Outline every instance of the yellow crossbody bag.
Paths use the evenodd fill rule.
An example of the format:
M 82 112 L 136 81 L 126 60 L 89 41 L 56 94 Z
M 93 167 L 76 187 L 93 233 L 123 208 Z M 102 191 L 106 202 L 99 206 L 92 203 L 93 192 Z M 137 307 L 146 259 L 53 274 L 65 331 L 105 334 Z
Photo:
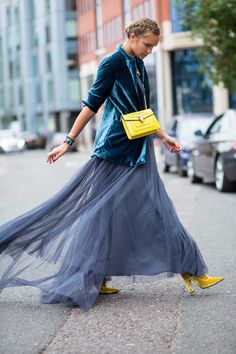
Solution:
M 121 119 L 127 136 L 129 140 L 135 139 L 146 136 L 156 133 L 159 128 L 160 130 L 160 125 L 157 119 L 152 110 L 147 108 L 147 106 L 144 86 L 140 78 L 140 72 L 136 66 L 137 74 L 137 80 L 140 87 L 143 93 L 145 107 L 146 109 L 130 113 L 123 115 Z
M 160 127 L 160 125 L 156 117 L 151 109 L 146 109 L 144 110 L 143 110 L 122 115 L 122 122 L 127 136 L 130 140 L 150 135 L 157 132 L 157 131 Z

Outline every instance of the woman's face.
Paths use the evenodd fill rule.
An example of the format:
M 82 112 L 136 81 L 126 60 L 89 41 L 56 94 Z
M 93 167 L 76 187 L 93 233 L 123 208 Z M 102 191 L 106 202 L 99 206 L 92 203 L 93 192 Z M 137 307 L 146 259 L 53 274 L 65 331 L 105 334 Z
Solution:
M 159 36 L 152 33 L 152 32 L 148 32 L 141 36 L 137 36 L 133 33 L 132 32 L 129 38 L 130 44 L 130 48 L 132 52 L 132 54 L 142 59 L 146 57 L 149 54 L 151 54 L 153 48 L 158 45 L 159 40 Z

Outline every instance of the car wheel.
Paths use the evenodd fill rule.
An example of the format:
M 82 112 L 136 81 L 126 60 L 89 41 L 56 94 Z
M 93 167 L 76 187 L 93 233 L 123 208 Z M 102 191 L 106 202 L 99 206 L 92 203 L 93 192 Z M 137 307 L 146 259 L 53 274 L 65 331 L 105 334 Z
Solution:
M 202 182 L 202 178 L 198 177 L 196 174 L 194 164 L 191 160 L 189 160 L 187 166 L 187 175 L 189 178 L 191 183 L 195 184 L 196 183 L 200 183 Z
M 215 184 L 218 191 L 223 192 L 233 191 L 235 189 L 235 185 L 232 182 L 228 181 L 225 175 L 224 166 L 223 160 L 221 156 L 218 156 L 215 166 Z

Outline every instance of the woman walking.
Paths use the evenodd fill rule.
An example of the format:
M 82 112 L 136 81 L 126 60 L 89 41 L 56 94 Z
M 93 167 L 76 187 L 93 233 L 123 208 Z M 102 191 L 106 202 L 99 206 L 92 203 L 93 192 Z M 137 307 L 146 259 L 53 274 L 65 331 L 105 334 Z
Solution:
M 167 272 L 181 275 L 189 294 L 194 291 L 193 281 L 203 289 L 213 285 L 224 279 L 220 277 L 213 278 L 207 275 L 207 268 L 197 245 L 182 225 L 159 177 L 154 154 L 152 139 L 147 137 L 130 140 L 126 136 L 120 115 L 141 110 L 149 106 L 149 84 L 143 60 L 159 42 L 160 31 L 156 22 L 149 19 L 143 19 L 132 23 L 126 30 L 127 38 L 115 52 L 103 59 L 99 66 L 96 80 L 90 89 L 82 110 L 76 119 L 71 130 L 63 143 L 49 153 L 47 161 L 52 164 L 61 157 L 105 101 L 105 105 L 101 124 L 96 136 L 92 157 L 75 175 L 59 193 L 34 209 L 3 225 L 0 229 L 0 251 L 4 267 L 0 283 L 0 289 L 7 287 L 28 285 L 40 287 L 41 291 L 41 301 L 46 303 L 63 302 L 69 305 L 78 305 L 85 310 L 92 307 L 99 293 L 116 293 L 118 289 L 107 287 L 106 276 L 145 275 L 155 275 Z M 160 128 L 155 133 L 172 153 L 180 152 L 181 146 Z M 40 278 L 37 273 L 47 266 L 47 276 Z

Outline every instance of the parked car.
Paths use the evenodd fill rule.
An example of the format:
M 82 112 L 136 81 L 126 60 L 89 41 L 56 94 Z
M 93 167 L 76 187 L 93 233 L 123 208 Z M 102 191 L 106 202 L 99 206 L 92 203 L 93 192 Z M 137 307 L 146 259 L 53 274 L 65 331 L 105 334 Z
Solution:
M 201 130 L 196 130 L 195 135 L 199 138 L 190 151 L 190 158 L 188 164 L 188 175 L 192 183 L 205 182 L 214 182 L 216 186 L 217 190 L 224 192 L 234 190 L 236 186 L 236 110 L 227 110 L 225 113 L 217 117 L 210 125 L 205 133 Z
M 44 149 L 46 146 L 47 141 L 46 136 L 40 133 L 36 132 L 32 132 L 24 131 L 26 132 L 22 132 L 22 137 L 24 138 L 27 150 L 28 149 Z
M 164 172 L 168 172 L 171 166 L 177 167 L 178 174 L 181 176 L 187 176 L 187 165 L 189 157 L 189 150 L 192 145 L 198 138 L 194 133 L 197 129 L 201 129 L 203 131 L 207 128 L 214 118 L 213 114 L 203 113 L 191 113 L 183 115 L 177 115 L 173 117 L 170 123 L 168 130 L 168 134 L 173 137 L 176 137 L 177 141 L 181 144 L 183 148 L 181 152 L 177 154 L 172 153 L 161 143 L 161 150 L 163 158 L 164 166 Z
M 0 152 L 4 152 L 2 153 L 9 152 L 14 152 L 23 151 L 25 146 L 25 141 L 17 136 L 12 131 L 8 129 L 3 129 L 5 130 L 0 130 Z
M 60 145 L 61 145 L 67 134 L 62 132 L 56 132 L 53 137 L 51 142 L 49 144 L 49 149 L 51 150 L 56 147 Z M 69 146 L 68 152 L 74 152 L 78 151 L 78 149 L 79 143 L 77 139 L 76 139 L 74 144 Z

